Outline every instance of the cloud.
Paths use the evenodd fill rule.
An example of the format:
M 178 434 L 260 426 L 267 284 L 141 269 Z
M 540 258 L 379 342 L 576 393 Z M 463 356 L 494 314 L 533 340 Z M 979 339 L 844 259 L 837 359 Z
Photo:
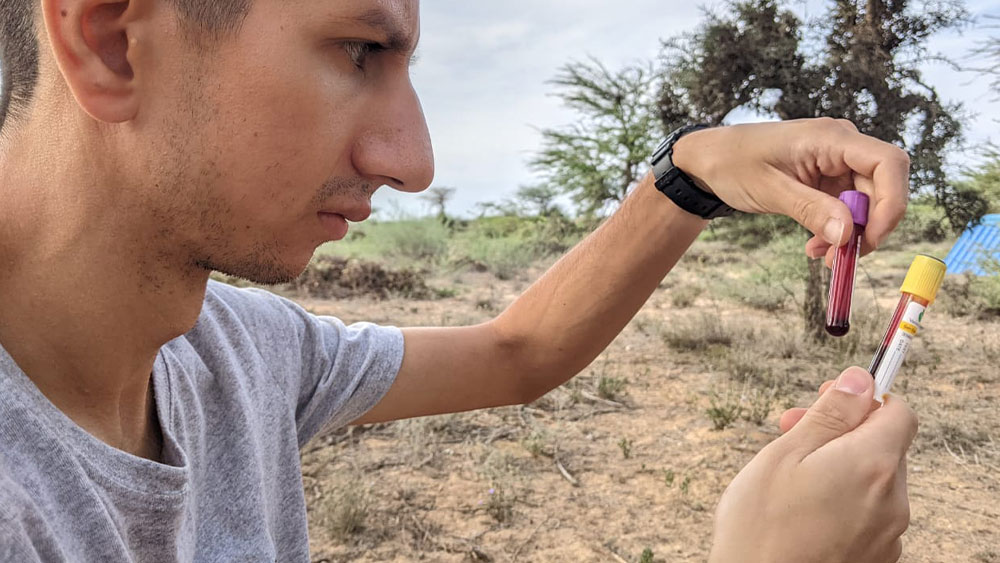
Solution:
M 660 39 L 694 29 L 703 17 L 698 3 L 649 0 L 511 0 L 504 2 L 484 2 L 464 0 L 427 0 L 422 3 L 422 33 L 419 62 L 413 70 L 415 86 L 421 97 L 435 146 L 437 169 L 435 184 L 459 189 L 451 205 L 453 212 L 472 213 L 477 202 L 494 201 L 511 196 L 518 186 L 533 180 L 525 162 L 540 145 L 538 128 L 555 127 L 572 122 L 574 116 L 552 97 L 549 81 L 563 64 L 593 55 L 613 69 L 631 61 L 654 59 L 659 53 Z M 999 124 L 1000 106 L 987 89 L 986 81 L 969 74 L 960 74 L 943 64 L 928 62 L 925 66 L 926 78 L 947 99 L 960 101 L 981 117 L 970 124 L 969 139 L 980 142 L 989 137 Z M 936 38 L 930 48 L 955 58 L 964 56 L 975 40 L 984 38 L 986 31 L 980 30 Z M 387 207 L 389 198 L 415 213 L 423 211 L 419 199 L 382 189 L 376 197 L 376 206 Z M 811 0 L 793 4 L 800 13 L 812 17 L 822 14 L 826 2 Z M 975 0 L 968 4 L 973 13 L 1000 13 L 1000 2 Z

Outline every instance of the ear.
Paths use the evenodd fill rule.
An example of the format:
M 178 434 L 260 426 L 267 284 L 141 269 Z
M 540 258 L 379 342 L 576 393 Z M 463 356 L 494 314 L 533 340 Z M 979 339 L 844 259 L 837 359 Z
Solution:
M 56 62 L 73 96 L 82 109 L 96 120 L 109 123 L 119 123 L 132 119 L 138 111 L 138 99 L 133 71 L 128 57 L 133 38 L 129 36 L 130 0 L 42 0 L 44 24 Z

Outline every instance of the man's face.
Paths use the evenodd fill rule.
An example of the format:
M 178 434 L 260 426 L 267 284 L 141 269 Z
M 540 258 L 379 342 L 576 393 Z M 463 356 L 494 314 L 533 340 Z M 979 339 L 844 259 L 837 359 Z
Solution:
M 418 0 L 256 0 L 240 32 L 209 49 L 187 40 L 173 23 L 136 50 L 136 79 L 145 93 L 132 129 L 137 147 L 133 180 L 146 188 L 155 237 L 179 250 L 192 263 L 267 284 L 289 280 L 300 273 L 319 244 L 344 237 L 347 220 L 360 221 L 370 214 L 370 196 L 382 184 L 406 191 L 425 190 L 433 177 L 433 156 L 423 114 L 409 78 L 409 64 L 419 31 Z

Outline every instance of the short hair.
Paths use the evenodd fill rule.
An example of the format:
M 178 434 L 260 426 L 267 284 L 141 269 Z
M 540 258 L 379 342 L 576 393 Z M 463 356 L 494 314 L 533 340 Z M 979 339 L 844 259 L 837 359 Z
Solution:
M 35 27 L 36 11 L 39 4 L 38 0 L 0 0 L 0 81 L 0 132 L 11 119 L 15 119 L 29 106 L 38 78 L 39 49 Z M 197 38 L 207 35 L 215 39 L 238 31 L 251 7 L 252 0 L 170 0 L 179 12 L 186 36 Z

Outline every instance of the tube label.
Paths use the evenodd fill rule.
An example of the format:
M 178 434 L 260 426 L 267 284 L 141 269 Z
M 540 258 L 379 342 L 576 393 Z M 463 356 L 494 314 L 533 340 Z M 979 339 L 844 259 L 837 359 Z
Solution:
M 874 375 L 875 379 L 875 391 L 874 398 L 883 403 L 884 396 L 888 393 L 905 357 L 914 336 L 918 333 L 926 307 L 916 302 L 911 302 L 907 307 L 893 335 L 882 362 Z

